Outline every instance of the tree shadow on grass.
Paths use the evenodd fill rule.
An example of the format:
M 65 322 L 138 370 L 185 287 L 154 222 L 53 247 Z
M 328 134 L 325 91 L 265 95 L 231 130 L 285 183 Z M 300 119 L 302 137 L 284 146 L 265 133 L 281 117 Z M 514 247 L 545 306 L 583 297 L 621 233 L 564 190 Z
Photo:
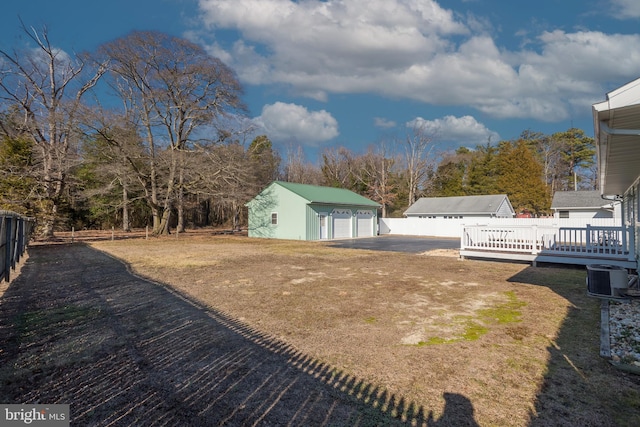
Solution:
M 548 347 L 549 359 L 546 372 L 535 405 L 535 411 L 531 412 L 531 426 L 563 425 L 568 426 L 640 426 L 640 377 L 617 370 L 600 356 L 601 300 L 586 295 L 586 270 L 582 267 L 564 267 L 548 266 L 543 267 L 529 267 L 512 277 L 510 281 L 547 287 L 568 301 L 569 307 L 556 339 L 551 339 Z
M 22 271 L 0 299 L 0 385 L 0 403 L 70 404 L 72 425 L 156 425 L 179 426 L 239 425 L 390 425 L 475 425 L 472 403 L 462 395 L 444 395 L 447 402 L 443 416 L 436 421 L 420 406 L 310 357 L 290 346 L 218 311 L 203 306 L 170 288 L 132 275 L 123 263 L 82 244 L 33 247 Z

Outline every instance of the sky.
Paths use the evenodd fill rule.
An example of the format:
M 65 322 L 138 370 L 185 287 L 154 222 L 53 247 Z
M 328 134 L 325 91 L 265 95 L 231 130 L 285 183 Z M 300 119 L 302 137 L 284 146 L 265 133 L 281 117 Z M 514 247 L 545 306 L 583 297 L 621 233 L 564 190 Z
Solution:
M 46 26 L 52 44 L 69 53 L 94 50 L 101 44 L 123 36 L 134 30 L 157 30 L 196 42 L 235 71 L 243 87 L 248 113 L 259 134 L 266 134 L 282 153 L 301 146 L 312 164 L 324 148 L 347 147 L 355 153 L 363 153 L 372 145 L 404 137 L 417 125 L 431 138 L 437 151 L 444 151 L 517 139 L 524 130 L 549 134 L 576 127 L 593 137 L 592 104 L 605 100 L 606 93 L 640 76 L 640 0 L 438 0 L 90 0 L 28 0 L 3 3 L 0 19 L 0 46 L 3 50 L 21 46 L 27 40 L 19 22 L 39 30 Z

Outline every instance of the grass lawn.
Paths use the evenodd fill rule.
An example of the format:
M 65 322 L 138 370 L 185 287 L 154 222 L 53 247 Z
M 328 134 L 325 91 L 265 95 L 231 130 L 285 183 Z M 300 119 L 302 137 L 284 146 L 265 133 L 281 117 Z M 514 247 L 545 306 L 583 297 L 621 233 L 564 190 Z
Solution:
M 125 261 L 134 273 L 167 285 L 252 328 L 285 343 L 308 358 L 328 366 L 337 375 L 345 375 L 384 390 L 404 403 L 395 407 L 413 411 L 418 408 L 444 426 L 449 411 L 465 411 L 471 424 L 501 426 L 554 425 L 640 425 L 640 384 L 639 377 L 619 371 L 599 356 L 600 301 L 586 296 L 584 268 L 556 267 L 532 267 L 526 264 L 464 260 L 449 256 L 418 255 L 332 248 L 320 242 L 275 241 L 235 236 L 185 235 L 173 237 L 92 242 L 91 246 Z

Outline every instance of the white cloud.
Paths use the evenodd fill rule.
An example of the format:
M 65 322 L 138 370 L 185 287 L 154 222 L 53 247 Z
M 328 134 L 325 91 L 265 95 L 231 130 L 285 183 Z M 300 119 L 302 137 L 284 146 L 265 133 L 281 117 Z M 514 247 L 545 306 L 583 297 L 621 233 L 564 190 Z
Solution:
M 492 144 L 501 140 L 499 134 L 491 130 L 471 116 L 467 116 L 457 117 L 449 115 L 444 117 L 433 120 L 429 120 L 419 117 L 405 124 L 410 128 L 420 128 L 425 134 L 431 136 L 435 142 L 449 142 L 461 146 L 474 147 L 478 145 L 483 145 L 490 141 Z
M 339 135 L 337 121 L 331 114 L 324 110 L 316 111 L 310 111 L 306 108 L 300 105 L 277 102 L 270 105 L 264 105 L 261 116 L 254 119 L 254 123 L 264 130 L 268 137 L 275 141 L 296 141 L 303 145 L 316 146 L 322 142 L 330 140 Z
M 289 0 L 199 0 L 200 8 L 203 13 L 202 19 L 208 28 L 228 28 L 238 30 L 245 41 L 260 47 L 273 67 L 273 74 L 262 77 L 261 83 L 285 82 L 312 92 L 319 90 L 339 91 L 349 88 L 360 79 L 405 68 L 411 65 L 419 55 L 432 55 L 451 44 L 444 36 L 469 33 L 466 26 L 454 19 L 453 12 L 442 8 L 434 0 L 359 0 L 341 1 L 337 0 L 296 2 Z M 234 46 L 232 56 L 243 53 Z M 256 76 L 249 79 L 255 82 Z
M 244 83 L 277 85 L 289 89 L 292 93 L 325 102 L 333 94 L 372 93 L 397 99 L 415 100 L 433 105 L 466 106 L 497 118 L 529 118 L 550 121 L 565 120 L 575 114 L 574 106 L 579 105 L 580 113 L 592 102 L 600 100 L 612 82 L 623 83 L 636 78 L 640 65 L 640 35 L 607 34 L 594 31 L 550 31 L 534 36 L 528 32 L 526 48 L 511 50 L 499 46 L 489 33 L 490 23 L 484 17 L 458 14 L 442 7 L 435 0 L 307 0 L 300 2 L 289 0 L 200 0 L 202 18 L 208 28 L 237 30 L 242 38 L 223 52 L 215 43 L 210 49 L 235 69 Z M 628 17 L 640 14 L 640 3 L 636 0 L 613 0 Z
M 378 117 L 374 117 L 374 126 L 378 128 L 380 128 L 387 129 L 396 127 L 397 123 L 394 121 L 389 120 L 385 118 Z
M 640 17 L 640 2 L 637 0 L 611 0 L 613 5 L 612 11 L 612 15 L 620 19 L 631 19 Z

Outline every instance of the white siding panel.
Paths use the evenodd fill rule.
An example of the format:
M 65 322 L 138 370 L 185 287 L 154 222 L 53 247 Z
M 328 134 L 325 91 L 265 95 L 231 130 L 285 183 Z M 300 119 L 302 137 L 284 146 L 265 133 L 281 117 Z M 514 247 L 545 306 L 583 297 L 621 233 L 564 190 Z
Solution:
M 507 218 L 511 218 L 513 217 L 513 213 L 506 199 L 501 203 L 501 204 L 496 214 L 498 218 L 499 217 L 502 218 L 506 217 Z

